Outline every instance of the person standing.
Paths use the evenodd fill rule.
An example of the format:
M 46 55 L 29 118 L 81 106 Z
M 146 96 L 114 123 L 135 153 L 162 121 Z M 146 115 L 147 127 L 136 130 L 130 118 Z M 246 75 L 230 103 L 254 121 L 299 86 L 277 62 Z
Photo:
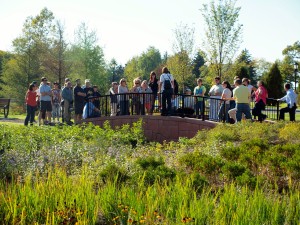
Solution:
M 169 71 L 167 67 L 163 67 L 162 69 L 162 73 L 160 77 L 159 86 L 159 90 L 162 95 L 162 110 L 161 115 L 163 116 L 170 115 L 171 113 L 172 106 L 171 102 L 172 96 L 174 92 L 174 79 L 172 75 Z
M 221 84 L 220 83 L 221 78 L 217 76 L 216 78 L 215 76 L 215 83 L 210 89 L 208 95 L 209 93 L 210 99 L 210 107 L 209 118 L 213 120 L 218 120 L 218 114 L 220 106 L 220 104 L 219 104 L 223 90 L 223 88 Z
M 49 123 L 51 122 L 52 104 L 51 99 L 52 101 L 51 95 L 52 97 L 52 92 L 51 88 L 47 83 L 47 79 L 46 77 L 42 77 L 41 79 L 42 83 L 39 90 L 40 96 L 40 109 L 42 117 L 41 119 L 42 119 L 44 125 Z M 49 118 L 49 121 L 46 121 L 46 117 Z
M 110 98 L 110 102 L 111 112 L 110 116 L 116 116 L 118 111 L 118 98 L 117 93 L 118 95 L 118 83 L 116 82 L 112 82 L 112 86 L 109 90 Z
M 152 104 L 152 96 L 153 96 L 151 88 L 148 86 L 147 81 L 148 80 L 144 80 L 141 85 L 141 93 L 143 93 L 142 97 L 141 95 L 142 111 L 142 115 L 145 115 L 144 110 L 145 112 L 145 107 L 146 109 L 147 115 L 152 115 Z
M 280 114 L 279 118 L 280 120 L 284 120 L 284 116 L 286 112 L 288 112 L 290 116 L 290 121 L 295 121 L 295 115 L 297 107 L 296 105 L 297 99 L 297 95 L 291 88 L 290 84 L 289 83 L 285 83 L 287 84 L 284 84 L 284 88 L 286 92 L 286 95 L 278 100 L 279 101 L 284 101 L 287 103 L 287 107 L 280 109 Z
M 203 108 L 203 103 L 204 99 L 203 98 L 206 92 L 206 88 L 201 84 L 203 83 L 201 78 L 198 78 L 197 81 L 197 85 L 194 89 L 194 96 L 198 96 L 200 97 L 195 97 L 195 107 L 196 115 L 199 119 L 200 118 Z
M 74 82 L 76 82 L 76 85 L 73 90 L 74 98 L 74 110 L 75 108 L 74 123 L 77 124 L 78 124 L 79 121 L 82 120 L 83 109 L 84 107 L 86 94 L 81 86 L 81 81 L 82 80 L 78 79 Z
M 141 101 L 142 95 L 140 95 L 141 91 L 141 80 L 139 78 L 135 78 L 133 81 L 133 86 L 131 90 L 130 89 L 130 93 L 133 93 L 132 96 L 132 104 L 134 107 L 134 108 L 136 115 L 140 115 L 141 113 Z M 137 93 L 137 94 L 133 94 L 135 93 Z
M 129 99 L 128 92 L 129 92 L 128 88 L 126 84 L 126 80 L 123 78 L 122 78 L 118 87 L 118 93 L 120 105 L 120 115 L 129 115 Z
M 32 127 L 34 119 L 35 115 L 36 107 L 37 107 L 37 103 L 36 96 L 37 96 L 36 89 L 37 89 L 36 85 L 32 83 L 29 87 L 27 92 L 25 96 L 25 101 L 26 105 L 27 113 L 24 123 L 25 126 L 27 126 L 29 121 L 30 121 L 30 124 Z
M 236 110 L 237 108 L 236 117 L 236 122 L 240 122 L 242 118 L 242 115 L 244 112 L 246 119 L 251 119 L 252 121 L 252 116 L 250 112 L 249 100 L 250 94 L 248 89 L 246 86 L 242 85 L 242 81 L 239 79 L 234 81 L 236 82 L 234 83 L 236 88 L 233 91 L 233 99 L 235 99 L 236 103 Z
M 220 102 L 221 106 L 219 110 L 218 116 L 220 121 L 227 121 L 228 123 L 228 113 L 230 106 L 230 100 L 232 96 L 232 93 L 230 83 L 227 81 L 223 81 L 222 83 L 223 89 L 222 96 L 221 94 L 221 99 L 225 101 Z
M 83 89 L 86 94 L 86 99 L 91 96 L 93 96 L 93 88 L 91 87 L 90 80 L 88 79 L 85 80 L 85 85 Z
M 93 104 L 96 105 L 94 106 L 100 110 L 100 99 L 101 95 L 98 89 L 98 86 L 97 85 L 93 85 L 93 94 L 94 100 Z
M 61 90 L 59 88 L 59 84 L 56 82 L 53 83 L 54 87 L 52 90 L 52 109 L 53 107 L 52 114 L 53 121 L 54 123 L 56 118 L 58 123 L 59 122 L 60 114 L 60 107 L 61 99 Z
M 70 125 L 71 123 L 72 125 L 71 118 L 71 113 L 70 109 L 73 101 L 73 96 L 72 85 L 70 81 L 68 81 L 65 86 L 63 90 L 62 91 L 62 96 L 64 104 L 64 122 Z
M 151 108 L 150 113 L 152 114 L 155 108 L 155 102 L 157 97 L 158 87 L 158 80 L 156 76 L 156 74 L 153 70 L 150 74 L 149 85 L 148 85 L 151 89 L 152 90 L 151 101 Z
M 262 114 L 262 110 L 264 110 L 267 103 L 268 94 L 267 90 L 264 85 L 264 82 L 262 81 L 258 81 L 257 84 L 258 87 L 254 93 L 255 97 L 255 105 L 253 109 L 252 110 L 252 115 L 258 117 L 258 121 L 262 122 L 262 121 L 266 119 L 268 117 L 264 114 Z

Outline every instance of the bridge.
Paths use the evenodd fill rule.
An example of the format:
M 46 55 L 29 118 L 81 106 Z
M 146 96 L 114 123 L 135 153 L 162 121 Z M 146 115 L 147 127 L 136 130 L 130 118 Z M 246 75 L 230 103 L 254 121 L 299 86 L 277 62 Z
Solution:
M 140 93 L 126 93 L 128 94 L 105 95 L 106 96 L 97 97 L 99 108 L 101 112 L 101 117 L 91 118 L 81 121 L 88 123 L 90 122 L 96 125 L 103 126 L 104 122 L 108 121 L 113 128 L 117 126 L 121 127 L 124 124 L 131 124 L 141 119 L 143 120 L 143 127 L 145 136 L 148 141 L 155 141 L 159 142 L 168 141 L 177 141 L 180 137 L 193 138 L 199 130 L 210 129 L 216 126 L 221 121 L 225 122 L 225 117 L 221 120 L 217 117 L 218 110 L 215 110 L 212 114 L 212 108 L 219 108 L 220 104 L 224 102 L 224 100 L 213 98 L 188 95 L 174 95 L 172 99 L 172 105 L 173 111 L 172 116 L 160 116 L 161 100 L 160 102 L 161 96 L 157 96 L 153 98 L 152 94 Z M 279 112 L 279 103 L 277 100 L 269 98 L 264 113 L 272 120 L 278 120 Z M 154 102 L 154 109 L 152 115 L 145 115 L 150 113 L 146 108 L 146 103 L 152 101 Z M 189 114 L 185 114 L 181 109 L 185 109 L 187 108 L 192 109 Z M 193 109 L 198 102 L 201 106 L 198 111 Z M 252 102 L 252 107 L 254 107 L 254 103 Z M 225 114 L 225 107 L 224 109 L 224 116 Z
M 82 122 L 87 123 L 92 123 L 101 127 L 103 127 L 104 121 L 109 121 L 111 128 L 120 127 L 124 124 L 128 124 L 131 125 L 141 119 L 142 119 L 143 123 L 143 128 L 145 137 L 149 141 L 153 141 L 162 143 L 165 141 L 178 141 L 180 137 L 192 138 L 196 135 L 199 130 L 210 129 L 214 128 L 218 123 L 216 122 L 207 120 L 203 121 L 198 119 L 192 118 L 184 118 L 172 116 L 163 116 L 133 115 L 127 116 L 121 116 L 101 117 L 91 118 L 83 120 Z

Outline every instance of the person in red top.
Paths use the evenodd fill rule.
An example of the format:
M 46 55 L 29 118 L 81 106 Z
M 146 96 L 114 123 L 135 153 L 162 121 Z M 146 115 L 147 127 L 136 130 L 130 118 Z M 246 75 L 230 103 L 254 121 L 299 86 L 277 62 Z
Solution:
M 266 119 L 268 117 L 264 114 L 262 114 L 262 110 L 264 110 L 266 105 L 267 97 L 268 99 L 268 94 L 267 89 L 266 89 L 263 81 L 258 81 L 257 84 L 258 88 L 257 89 L 254 93 L 255 97 L 255 106 L 252 111 L 253 116 L 258 116 L 258 121 L 262 122 L 262 121 Z
M 36 95 L 37 95 L 36 91 L 37 87 L 33 82 L 29 87 L 25 97 L 25 101 L 27 110 L 27 115 L 24 122 L 24 125 L 27 126 L 29 121 L 30 121 L 30 125 L 34 125 L 33 124 L 35 113 L 37 106 Z

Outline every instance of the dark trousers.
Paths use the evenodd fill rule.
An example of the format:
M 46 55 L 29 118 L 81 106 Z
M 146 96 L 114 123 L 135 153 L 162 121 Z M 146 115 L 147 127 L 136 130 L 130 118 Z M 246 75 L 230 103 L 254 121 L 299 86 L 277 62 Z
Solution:
M 266 109 L 265 108 L 265 105 L 263 101 L 261 100 L 258 102 L 256 102 L 254 108 L 252 110 L 252 114 L 253 116 L 257 116 L 258 117 L 258 121 L 263 121 L 266 117 L 266 115 L 262 114 L 262 110 Z
M 280 120 L 284 120 L 284 117 L 286 116 L 284 116 L 286 112 L 288 112 L 290 116 L 290 121 L 295 121 L 295 117 L 296 109 L 297 108 L 295 103 L 294 105 L 291 109 L 289 104 L 288 103 L 287 107 L 280 109 L 280 114 L 279 118 Z
M 164 90 L 162 93 L 162 110 L 161 114 L 164 115 L 170 114 L 171 113 L 172 105 L 171 107 L 171 102 L 173 91 L 173 89 L 169 89 L 171 90 Z
M 36 108 L 36 106 L 33 106 L 27 105 L 27 113 L 24 123 L 25 126 L 27 126 L 29 121 L 30 121 L 30 125 L 32 125 L 34 120 Z
M 120 104 L 120 115 L 129 115 L 129 101 L 127 100 L 122 101 L 121 99 Z

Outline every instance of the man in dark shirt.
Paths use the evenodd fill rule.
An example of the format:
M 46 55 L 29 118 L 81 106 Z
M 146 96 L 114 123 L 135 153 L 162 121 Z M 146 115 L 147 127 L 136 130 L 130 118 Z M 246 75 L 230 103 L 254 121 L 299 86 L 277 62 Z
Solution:
M 98 90 L 98 86 L 96 85 L 94 85 L 93 88 L 93 93 L 94 91 L 93 96 L 95 97 L 94 102 L 94 104 L 96 108 L 100 109 L 100 97 L 101 95 Z
M 83 111 L 85 100 L 86 94 L 81 86 L 81 80 L 79 79 L 76 80 L 76 85 L 73 90 L 74 96 L 74 104 L 75 112 L 74 121 L 76 125 L 82 118 Z

